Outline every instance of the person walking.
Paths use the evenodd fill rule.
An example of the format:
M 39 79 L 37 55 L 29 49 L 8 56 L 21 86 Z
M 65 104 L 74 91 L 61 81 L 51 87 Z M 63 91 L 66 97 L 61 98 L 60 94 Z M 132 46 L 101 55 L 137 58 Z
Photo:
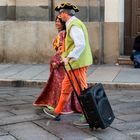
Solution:
M 82 21 L 78 19 L 75 15 L 76 12 L 80 12 L 79 11 L 78 7 L 70 3 L 61 3 L 60 5 L 56 6 L 55 11 L 58 11 L 60 16 L 61 16 L 62 20 L 66 22 L 66 32 L 65 45 L 65 49 L 63 53 L 62 54 L 62 61 L 64 64 L 77 91 L 78 95 L 80 95 L 80 90 L 78 85 L 68 64 L 69 62 L 72 67 L 75 74 L 82 88 L 82 89 L 87 88 L 87 80 L 86 75 L 88 68 L 93 62 L 93 60 L 90 46 L 89 42 L 88 33 L 86 27 Z M 55 118 L 59 116 L 65 104 L 68 100 L 73 90 L 69 79 L 67 75 L 65 74 L 62 84 L 61 93 L 59 101 L 55 109 L 53 110 L 52 110 L 48 108 L 44 108 L 44 112 L 49 116 L 53 118 Z M 79 119 L 81 120 L 73 124 L 77 125 L 81 125 L 86 124 L 88 123 L 84 120 L 86 119 Z
M 52 58 L 50 62 L 50 75 L 48 80 L 43 90 L 37 98 L 33 104 L 35 106 L 45 107 L 52 108 L 56 107 L 57 104 L 60 97 L 62 82 L 64 78 L 64 70 L 62 66 L 60 65 L 61 59 L 61 55 L 64 50 L 64 41 L 66 34 L 66 30 L 65 32 L 66 27 L 65 26 L 65 22 L 63 21 L 62 20 L 60 16 L 56 16 L 55 25 L 58 31 L 58 33 L 53 42 L 53 48 L 54 48 L 56 52 L 54 56 Z M 64 107 L 62 111 L 61 110 L 61 114 L 67 114 L 75 112 L 81 112 L 81 108 L 80 107 L 77 103 L 78 102 L 76 96 L 72 95 L 67 103 Z

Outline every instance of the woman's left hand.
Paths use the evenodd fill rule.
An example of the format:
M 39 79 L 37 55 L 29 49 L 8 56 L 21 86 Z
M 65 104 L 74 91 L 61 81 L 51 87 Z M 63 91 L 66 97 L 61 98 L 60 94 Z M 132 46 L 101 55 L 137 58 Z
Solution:
M 57 65 L 54 61 L 52 64 L 53 68 L 58 68 L 58 63 Z

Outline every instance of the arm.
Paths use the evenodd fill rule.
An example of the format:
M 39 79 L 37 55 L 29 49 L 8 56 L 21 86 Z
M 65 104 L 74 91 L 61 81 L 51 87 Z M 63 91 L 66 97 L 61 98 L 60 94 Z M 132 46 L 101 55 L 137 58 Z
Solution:
M 70 35 L 74 42 L 75 46 L 75 48 L 71 51 L 67 57 L 63 59 L 64 63 L 67 64 L 70 59 L 75 60 L 77 60 L 78 59 L 85 48 L 85 38 L 84 33 L 82 29 L 76 26 L 74 26 L 71 28 Z
M 75 59 L 78 59 L 85 48 L 85 38 L 84 33 L 82 29 L 76 26 L 74 26 L 71 28 L 70 35 L 74 42 L 75 46 L 75 47 L 70 53 L 68 56 L 69 58 L 77 60 Z

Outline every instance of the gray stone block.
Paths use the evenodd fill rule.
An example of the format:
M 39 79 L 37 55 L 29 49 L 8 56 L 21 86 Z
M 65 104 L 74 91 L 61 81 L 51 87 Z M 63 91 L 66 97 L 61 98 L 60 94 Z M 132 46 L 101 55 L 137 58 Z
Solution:
M 0 111 L 0 119 L 7 117 L 14 116 L 14 114 L 9 112 L 4 111 L 6 112 L 4 112 Z
M 100 139 L 105 140 L 133 140 L 133 138 L 131 138 L 131 137 L 116 130 L 111 128 L 106 128 L 108 129 L 102 130 L 99 129 L 94 131 L 94 133 L 89 131 L 86 130 L 88 129 L 85 129 L 83 130 L 90 134 L 95 136 Z
M 0 125 L 6 125 L 16 123 L 27 121 L 37 120 L 43 118 L 45 118 L 40 116 L 41 115 L 33 114 L 21 114 L 23 115 L 18 115 L 7 117 L 3 117 L 5 118 L 0 119 Z
M 0 139 L 1 137 L 1 136 L 8 135 L 8 131 L 4 130 L 0 128 Z
M 61 122 L 49 120 L 41 120 L 39 121 L 35 121 L 35 123 L 41 127 L 42 127 L 46 130 L 52 132 L 50 133 L 54 134 L 61 139 L 66 140 L 83 140 L 90 139 L 90 138 L 94 140 L 94 139 L 96 140 L 97 138 L 93 136 L 91 137 L 92 136 L 87 133 L 75 127 L 69 123 L 64 121 L 59 121 Z M 89 130 L 88 126 L 87 129 Z
M 4 135 L 6 136 L 2 136 L 1 135 L 0 140 L 18 140 L 16 138 L 10 135 Z
M 10 125 L 3 127 L 4 129 L 8 131 L 15 137 L 20 140 L 59 140 L 59 138 L 58 138 L 54 135 L 46 131 L 40 127 L 37 126 L 37 125 L 30 122 L 24 122 L 26 123 L 22 123 Z
M 140 129 L 140 121 L 137 121 L 133 122 L 126 122 L 119 124 L 113 124 L 112 127 L 120 131 L 134 130 L 136 130 Z

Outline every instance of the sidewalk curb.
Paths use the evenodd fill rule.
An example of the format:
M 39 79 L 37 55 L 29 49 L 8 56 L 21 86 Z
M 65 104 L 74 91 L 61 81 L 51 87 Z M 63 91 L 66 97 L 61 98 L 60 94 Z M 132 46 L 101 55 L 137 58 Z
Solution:
M 37 87 L 41 88 L 45 85 L 46 81 L 38 80 L 39 81 L 31 80 L 18 80 L 0 79 L 0 86 L 4 86 L 17 87 Z M 140 90 L 140 83 L 120 83 L 104 82 L 88 82 L 89 87 L 90 85 L 94 85 L 96 83 L 102 83 L 105 89 L 122 89 L 131 90 L 129 89 L 134 90 Z
M 140 90 L 140 83 L 105 83 L 103 82 L 104 87 L 107 89 L 119 89 L 132 90 Z
M 8 80 L 10 79 L 7 80 L 3 79 L 5 80 L 1 79 L 0 80 L 0 86 L 4 86 L 17 87 L 38 87 L 42 88 L 46 82 L 45 81 L 41 81 L 27 80 Z

